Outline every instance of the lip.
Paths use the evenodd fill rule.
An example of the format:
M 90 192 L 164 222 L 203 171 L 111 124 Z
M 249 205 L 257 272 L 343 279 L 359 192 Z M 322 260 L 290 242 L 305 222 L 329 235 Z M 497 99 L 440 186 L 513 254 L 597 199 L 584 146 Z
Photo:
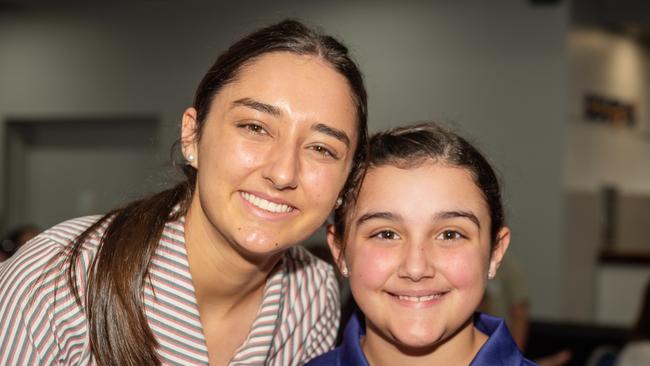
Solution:
M 289 202 L 285 200 L 258 192 L 252 191 L 242 191 L 244 190 L 238 192 L 239 197 L 245 206 L 255 215 L 267 219 L 281 219 L 295 215 L 299 210 Z M 283 212 L 271 211 L 255 205 L 245 198 L 245 195 L 251 195 L 274 204 L 278 206 L 287 205 L 290 211 Z
M 427 308 L 437 305 L 445 299 L 450 290 L 444 290 L 418 290 L 396 291 L 393 292 L 389 291 L 384 292 L 389 296 L 389 298 L 399 305 L 404 307 L 416 309 Z

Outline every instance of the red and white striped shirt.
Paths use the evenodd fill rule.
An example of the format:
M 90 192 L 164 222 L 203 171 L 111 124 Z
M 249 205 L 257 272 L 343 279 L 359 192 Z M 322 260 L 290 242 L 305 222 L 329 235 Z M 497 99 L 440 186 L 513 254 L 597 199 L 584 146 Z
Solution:
M 92 216 L 70 220 L 53 227 L 32 240 L 10 259 L 0 264 L 0 365 L 94 365 L 95 361 L 89 348 L 88 323 L 84 311 L 74 300 L 66 279 L 61 250 L 70 245 L 75 238 L 100 217 Z M 331 266 L 313 257 L 302 247 L 293 247 L 286 252 L 277 270 L 270 275 L 265 286 L 263 300 L 247 338 L 235 353 L 229 365 L 300 365 L 333 347 L 339 320 L 338 285 Z M 208 365 L 208 355 L 189 268 L 184 240 L 183 219 L 167 223 L 150 268 L 151 284 L 145 287 L 145 310 L 149 324 L 159 344 L 158 351 L 162 365 Z M 99 233 L 91 236 L 83 246 L 77 275 L 78 287 L 83 298 L 87 277 L 87 271 L 98 246 Z

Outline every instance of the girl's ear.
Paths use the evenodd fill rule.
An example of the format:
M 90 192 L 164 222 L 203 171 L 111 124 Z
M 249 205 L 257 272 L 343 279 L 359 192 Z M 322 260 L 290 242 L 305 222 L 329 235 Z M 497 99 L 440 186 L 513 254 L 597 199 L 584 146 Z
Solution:
M 198 151 L 197 130 L 198 124 L 196 119 L 197 117 L 197 113 L 196 109 L 190 107 L 185 110 L 182 116 L 181 133 L 180 143 L 183 155 L 188 163 L 196 169 L 198 166 Z
M 511 234 L 510 229 L 506 227 L 502 227 L 498 232 L 496 242 L 492 250 L 488 274 L 488 278 L 494 278 L 507 250 L 509 246 Z
M 327 242 L 333 257 L 338 268 L 341 273 L 344 277 L 347 277 L 349 273 L 342 248 L 341 244 L 337 238 L 335 228 L 333 224 L 327 225 Z

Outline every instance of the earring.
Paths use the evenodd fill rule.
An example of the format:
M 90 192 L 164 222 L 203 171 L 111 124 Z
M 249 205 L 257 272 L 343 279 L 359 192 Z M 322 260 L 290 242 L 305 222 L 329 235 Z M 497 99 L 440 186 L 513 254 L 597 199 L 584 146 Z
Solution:
M 488 279 L 494 279 L 495 275 L 495 274 L 491 269 L 488 273 Z
M 342 205 L 343 201 L 343 200 L 340 196 L 338 199 L 337 197 L 335 208 L 337 209 Z
M 194 161 L 195 160 L 195 156 L 192 154 L 188 154 L 187 158 L 186 158 L 189 163 L 190 161 L 190 163 Z
M 348 277 L 349 275 L 349 271 L 347 267 L 348 266 L 344 266 L 341 270 L 341 273 L 343 277 Z

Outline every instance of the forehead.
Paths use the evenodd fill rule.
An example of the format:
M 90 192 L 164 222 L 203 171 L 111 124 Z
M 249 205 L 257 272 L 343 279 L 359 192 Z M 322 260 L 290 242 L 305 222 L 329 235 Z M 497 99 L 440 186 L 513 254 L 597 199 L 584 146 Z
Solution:
M 326 107 L 328 103 L 336 103 L 331 108 L 353 115 L 356 120 L 356 108 L 352 91 L 347 79 L 322 58 L 308 55 L 300 55 L 287 52 L 274 52 L 260 56 L 242 67 L 234 81 L 225 87 L 233 93 L 256 94 L 267 97 L 267 102 L 284 97 L 291 97 L 302 103 L 316 107 Z
M 232 81 L 222 87 L 213 99 L 209 114 L 228 113 L 232 108 L 233 102 L 246 98 L 277 107 L 281 113 L 281 117 L 309 124 L 322 123 L 346 132 L 353 144 L 350 148 L 355 148 L 358 139 L 357 110 L 352 91 L 346 78 L 338 72 L 326 61 L 319 57 L 283 52 L 271 52 L 258 57 L 243 66 Z
M 398 213 L 402 216 L 420 220 L 441 211 L 458 210 L 469 210 L 475 213 L 482 222 L 489 219 L 489 213 L 486 201 L 482 192 L 476 184 L 471 173 L 466 169 L 438 163 L 430 162 L 414 167 L 404 169 L 388 165 L 371 168 L 364 179 L 353 216 L 357 217 L 371 211 L 386 211 Z

